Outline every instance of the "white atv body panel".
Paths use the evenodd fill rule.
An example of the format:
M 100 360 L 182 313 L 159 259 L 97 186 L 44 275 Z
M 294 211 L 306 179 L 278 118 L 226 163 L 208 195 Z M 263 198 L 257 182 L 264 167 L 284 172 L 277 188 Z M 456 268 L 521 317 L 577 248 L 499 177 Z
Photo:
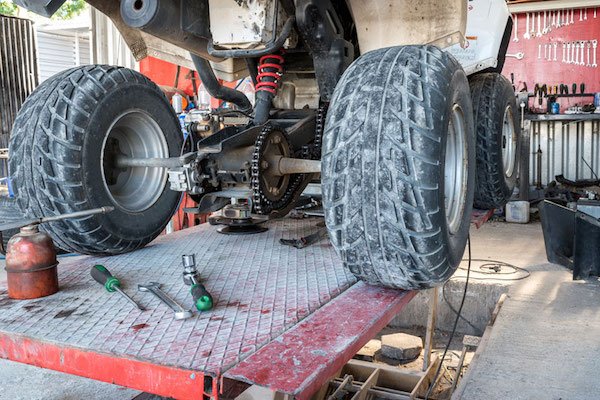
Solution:
M 456 57 L 468 75 L 488 68 L 497 66 L 499 53 L 504 33 L 510 15 L 505 0 L 420 0 L 416 2 L 412 0 L 346 0 L 354 18 L 361 54 L 376 49 L 394 46 L 416 44 L 432 44 L 444 49 Z M 214 43 L 223 48 L 260 48 L 273 39 L 287 17 L 277 0 L 209 0 L 210 18 L 210 27 Z M 284 47 L 297 40 L 293 33 Z
M 503 37 L 510 15 L 508 8 L 504 0 L 470 0 L 468 9 L 466 33 L 466 45 L 464 48 L 459 45 L 453 45 L 445 50 L 454 55 L 461 64 L 467 75 L 489 68 L 497 67 L 498 58 Z
M 501 44 L 509 17 L 509 12 L 505 0 L 421 0 L 417 1 L 407 0 L 347 0 L 356 24 L 361 53 L 380 48 L 403 45 L 433 44 L 448 51 L 458 59 L 468 75 L 497 65 Z
M 210 28 L 214 44 L 226 48 L 259 48 L 270 41 L 285 22 L 286 17 L 277 0 L 256 0 L 252 1 L 238 0 L 209 0 L 209 8 Z
M 355 22 L 360 51 L 363 54 L 372 50 L 401 45 L 428 44 L 434 44 L 441 48 L 463 41 L 467 20 L 467 0 L 421 0 L 417 1 L 409 0 L 346 0 L 349 6 Z

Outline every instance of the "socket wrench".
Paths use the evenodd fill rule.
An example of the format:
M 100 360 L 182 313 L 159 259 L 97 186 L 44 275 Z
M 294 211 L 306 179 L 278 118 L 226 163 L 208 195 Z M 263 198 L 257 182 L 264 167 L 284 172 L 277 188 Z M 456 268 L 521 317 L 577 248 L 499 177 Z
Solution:
M 144 292 L 149 292 L 153 294 L 157 297 L 170 308 L 175 312 L 175 319 L 178 320 L 186 319 L 192 316 L 194 314 L 189 310 L 185 310 L 182 306 L 177 303 L 164 292 L 160 288 L 160 284 L 156 282 L 151 282 L 145 285 L 139 284 L 138 286 L 138 290 Z

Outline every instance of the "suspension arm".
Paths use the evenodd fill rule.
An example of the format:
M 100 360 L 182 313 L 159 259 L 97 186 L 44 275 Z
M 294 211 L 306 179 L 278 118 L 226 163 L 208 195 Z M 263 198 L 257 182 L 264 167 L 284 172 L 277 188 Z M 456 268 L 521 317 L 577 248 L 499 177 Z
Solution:
M 142 167 L 169 168 L 175 168 L 183 166 L 191 161 L 196 156 L 197 152 L 191 152 L 179 157 L 163 158 L 132 158 L 125 156 L 119 156 L 114 158 L 114 165 L 119 168 Z

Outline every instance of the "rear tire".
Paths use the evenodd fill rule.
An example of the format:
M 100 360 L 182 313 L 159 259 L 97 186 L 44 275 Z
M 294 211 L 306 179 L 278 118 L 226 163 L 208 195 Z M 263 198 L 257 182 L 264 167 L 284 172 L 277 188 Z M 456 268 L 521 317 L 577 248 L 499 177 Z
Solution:
M 14 198 L 11 198 L 2 196 L 0 199 L 0 224 L 7 222 L 17 221 L 23 219 L 22 214 Z M 17 229 L 12 229 L 10 230 L 2 231 L 2 248 L 6 251 L 7 244 L 11 237 L 18 233 L 20 231 Z M 0 253 L 5 254 L 5 251 L 0 252 Z
M 336 88 L 330 105 L 325 128 L 322 164 L 323 196 L 327 227 L 333 244 L 346 266 L 354 275 L 370 284 L 403 289 L 422 289 L 442 284 L 453 274 L 463 255 L 468 234 L 474 187 L 474 140 L 471 99 L 466 75 L 456 60 L 450 55 L 433 46 L 405 46 L 377 50 L 364 54 L 346 70 Z
M 29 217 L 54 215 L 113 205 L 116 209 L 107 215 L 97 215 L 45 224 L 44 228 L 60 248 L 74 252 L 97 255 L 118 254 L 141 248 L 161 233 L 175 211 L 180 197 L 179 193 L 168 190 L 166 170 L 155 168 L 116 168 L 110 158 L 120 153 L 138 158 L 180 156 L 182 137 L 178 120 L 166 98 L 155 84 L 137 72 L 124 68 L 91 65 L 72 69 L 57 75 L 42 83 L 24 104 L 17 117 L 11 138 L 9 167 L 19 207 Z
M 511 83 L 502 75 L 495 73 L 486 73 L 473 76 L 470 80 L 476 136 L 476 180 L 474 206 L 479 209 L 489 209 L 502 208 L 509 200 L 515 187 L 518 174 L 518 161 L 520 137 L 520 126 L 518 118 L 518 110 L 514 93 Z

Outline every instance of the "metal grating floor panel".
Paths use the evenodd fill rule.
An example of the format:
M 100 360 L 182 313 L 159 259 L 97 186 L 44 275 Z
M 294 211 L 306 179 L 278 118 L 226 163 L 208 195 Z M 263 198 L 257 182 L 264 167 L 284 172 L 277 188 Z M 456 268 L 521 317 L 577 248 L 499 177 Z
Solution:
M 347 337 L 348 346 L 353 348 L 366 342 L 373 329 L 383 327 L 412 296 L 402 296 L 402 292 L 373 288 L 360 284 L 342 266 L 339 258 L 327 240 L 303 249 L 280 245 L 279 238 L 297 238 L 315 232 L 318 218 L 300 220 L 286 219 L 268 222 L 269 229 L 266 233 L 244 236 L 229 236 L 216 233 L 216 227 L 206 224 L 160 237 L 147 247 L 133 253 L 110 257 L 65 257 L 60 260 L 59 271 L 60 292 L 47 298 L 25 301 L 15 301 L 8 298 L 5 287 L 0 287 L 0 357 L 116 383 L 160 394 L 171 394 L 159 382 L 167 377 L 185 376 L 194 381 L 196 373 L 221 378 L 224 373 L 291 331 L 303 321 L 332 320 L 341 312 L 365 315 L 364 324 L 344 331 L 323 333 L 321 341 L 328 342 L 327 334 Z M 186 308 L 191 308 L 192 302 L 188 287 L 183 284 L 181 255 L 195 253 L 202 280 L 215 299 L 215 309 L 182 321 L 175 320 L 172 312 L 150 293 L 137 292 L 137 283 L 161 282 L 163 290 Z M 123 289 L 149 310 L 141 313 L 118 294 L 109 294 L 88 275 L 91 265 L 102 263 L 121 280 Z M 65 356 L 74 364 L 90 356 L 99 361 L 118 364 L 126 378 L 116 372 L 98 371 L 91 365 L 68 366 Z M 379 296 L 382 301 L 373 303 L 371 309 L 350 300 L 356 296 Z M 339 354 L 335 349 L 330 359 L 343 363 L 352 356 L 350 350 Z M 152 376 L 143 383 L 131 382 L 136 378 L 135 367 Z M 196 392 L 214 394 L 216 386 L 211 382 L 206 390 L 204 382 Z M 47 354 L 54 362 L 39 360 L 39 354 Z M 338 296 L 352 287 L 347 296 Z M 241 372 L 235 375 L 248 382 Z M 181 398 L 187 398 L 187 393 L 182 389 Z M 337 296 L 349 299 L 334 301 Z M 305 373 L 303 380 L 312 379 Z
M 28 301 L 9 300 L 5 290 L 0 291 L 0 329 L 68 344 L 94 351 L 100 351 L 204 372 L 216 376 L 252 353 L 353 284 L 356 280 L 340 266 L 339 259 L 327 241 L 301 250 L 279 244 L 279 238 L 297 238 L 315 231 L 315 219 L 282 220 L 269 223 L 269 232 L 260 235 L 230 236 L 217 233 L 215 227 L 204 225 L 161 237 L 143 250 L 123 255 L 103 258 L 84 257 L 62 258 L 59 267 L 60 292 L 47 298 Z M 192 306 L 189 289 L 182 281 L 181 254 L 195 253 L 201 277 L 216 303 L 214 310 L 183 321 L 175 320 L 171 311 L 151 294 L 137 292 L 137 283 L 160 282 L 165 291 L 182 305 Z M 121 279 L 124 290 L 142 304 L 150 310 L 142 313 L 135 309 L 118 294 L 109 294 L 93 281 L 89 273 L 90 266 L 103 263 L 113 274 Z

